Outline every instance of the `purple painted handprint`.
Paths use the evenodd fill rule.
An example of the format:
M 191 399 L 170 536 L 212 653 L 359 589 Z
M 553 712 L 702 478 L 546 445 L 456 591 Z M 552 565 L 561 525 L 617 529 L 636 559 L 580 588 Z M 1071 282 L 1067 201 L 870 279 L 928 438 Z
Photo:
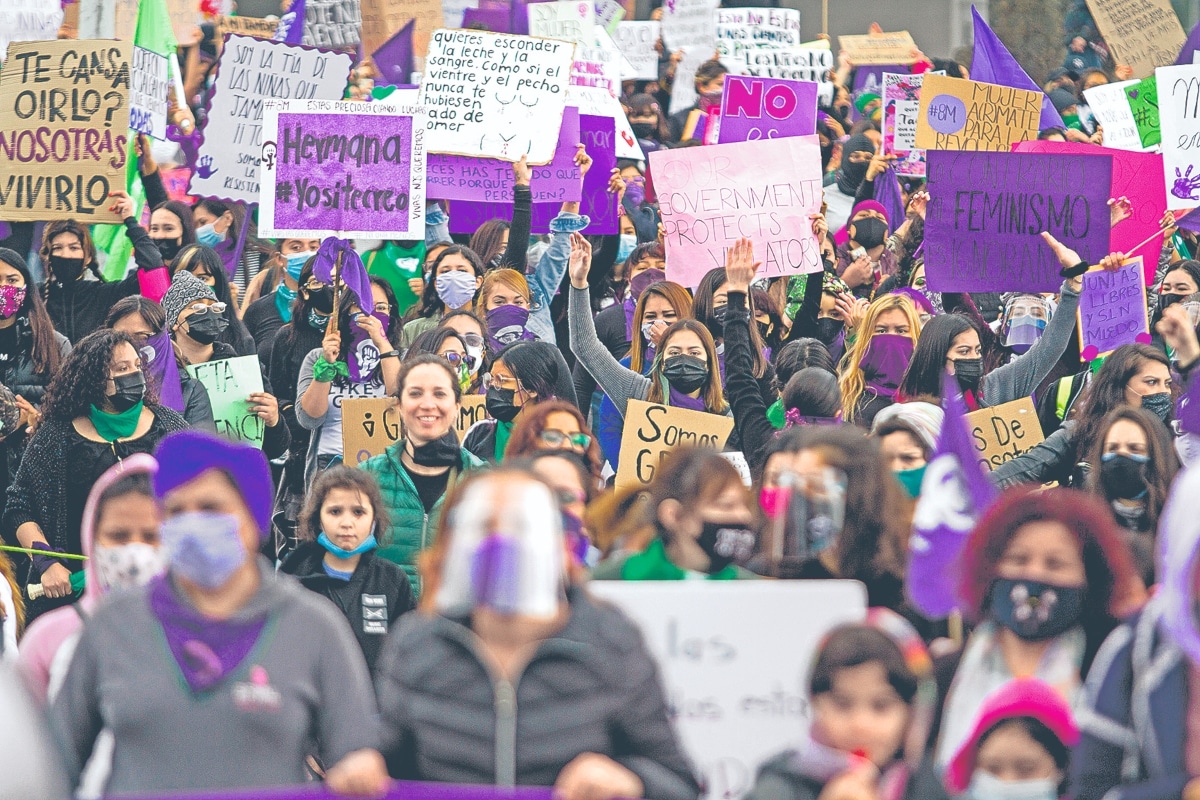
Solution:
M 1175 168 L 1176 178 L 1172 187 L 1171 191 L 1173 195 L 1181 199 L 1200 200 L 1200 194 L 1196 194 L 1200 187 L 1200 174 L 1192 175 L 1194 165 L 1189 165 L 1184 173 L 1181 174 L 1179 167 Z
M 213 160 L 212 156 L 207 155 L 198 159 L 196 173 L 200 178 L 205 179 L 209 178 L 219 170 L 212 167 Z

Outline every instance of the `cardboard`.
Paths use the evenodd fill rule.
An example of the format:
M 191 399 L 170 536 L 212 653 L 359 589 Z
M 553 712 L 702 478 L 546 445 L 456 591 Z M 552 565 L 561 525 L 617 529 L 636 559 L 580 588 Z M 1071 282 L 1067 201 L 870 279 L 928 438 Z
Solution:
M 928 150 L 959 150 L 1007 152 L 1014 142 L 1037 139 L 1043 93 L 930 74 L 926 74 L 921 88 L 915 142 L 916 147 Z
M 272 39 L 280 24 L 279 20 L 247 17 L 222 15 L 217 18 L 216 26 L 218 51 L 222 48 L 225 34 L 237 34 L 260 39 Z
M 250 394 L 264 391 L 260 362 L 256 356 L 245 356 L 188 366 L 187 373 L 204 385 L 208 393 L 218 434 L 236 442 L 245 442 L 261 448 L 265 429 L 264 421 L 252 412 L 248 398 Z
M 908 30 L 888 33 L 861 35 L 844 35 L 838 37 L 840 51 L 845 51 L 853 65 L 902 64 L 913 64 L 916 60 L 917 47 Z
M 402 438 L 402 428 L 397 407 L 393 398 L 371 398 L 343 399 L 341 406 L 342 418 L 343 460 L 347 465 L 354 466 L 384 452 L 386 448 Z
M 682 445 L 705 447 L 721 451 L 734 426 L 733 417 L 678 408 L 631 399 L 628 403 L 624 422 L 616 483 L 617 489 L 649 485 L 662 458 L 673 449 Z
M 816 134 L 817 83 L 741 76 L 726 74 L 722 97 L 718 143 L 730 143 Z
M 1040 423 L 1032 399 L 1026 397 L 1001 405 L 982 409 L 965 415 L 969 433 L 981 466 L 989 471 L 1030 450 L 1044 440 Z
M 898 175 L 924 177 L 926 173 L 926 156 L 924 150 L 916 147 L 916 131 L 919 114 L 920 96 L 924 74 L 910 75 L 885 73 L 883 96 L 883 153 L 897 156 L 891 167 Z
M 1191 209 L 1200 206 L 1200 64 L 1163 67 L 1156 71 L 1157 91 L 1161 129 L 1164 182 L 1167 193 L 1167 210 Z
M 1083 276 L 1083 288 L 1077 313 L 1081 360 L 1088 361 L 1107 355 L 1121 345 L 1151 342 L 1142 258 L 1138 257 L 1127 260 L 1119 270 L 1110 273 L 1096 266 Z
M 1136 78 L 1144 78 L 1153 74 L 1155 68 L 1174 63 L 1187 38 L 1169 0 L 1087 0 L 1087 5 L 1106 44 L 1111 51 L 1116 63 L 1130 65 Z
M 422 59 L 426 56 L 433 31 L 445 25 L 442 0 L 361 0 L 363 52 L 373 53 L 410 21 L 415 21 L 413 39 L 414 54 Z
M 486 395 L 464 395 L 461 400 L 459 416 L 455 429 L 457 435 L 460 442 L 464 441 L 468 430 L 476 423 L 489 418 L 486 409 Z

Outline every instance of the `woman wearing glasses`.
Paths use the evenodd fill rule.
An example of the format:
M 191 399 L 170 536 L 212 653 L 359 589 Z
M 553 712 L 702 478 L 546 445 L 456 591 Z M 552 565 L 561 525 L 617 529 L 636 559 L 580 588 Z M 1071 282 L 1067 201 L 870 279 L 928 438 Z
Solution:
M 430 354 L 443 357 L 448 361 L 458 377 L 458 383 L 463 394 L 479 394 L 478 359 L 469 353 L 464 334 L 460 334 L 452 329 L 439 327 L 419 335 L 406 354 L 406 359 L 422 354 Z
M 230 345 L 238 355 L 254 355 L 257 351 L 255 341 L 240 318 L 241 310 L 232 294 L 230 285 L 223 261 L 215 249 L 198 244 L 183 247 L 172 266 L 173 272 L 188 271 L 212 289 L 219 303 L 225 306 L 223 314 L 228 326 L 218 337 L 218 341 Z
M 547 452 L 573 459 L 583 466 L 592 477 L 594 483 L 599 481 L 602 459 L 598 443 L 591 433 L 581 412 L 572 404 L 559 400 L 550 400 L 534 406 L 524 413 L 519 423 L 515 425 L 504 453 L 505 459 L 528 458 Z

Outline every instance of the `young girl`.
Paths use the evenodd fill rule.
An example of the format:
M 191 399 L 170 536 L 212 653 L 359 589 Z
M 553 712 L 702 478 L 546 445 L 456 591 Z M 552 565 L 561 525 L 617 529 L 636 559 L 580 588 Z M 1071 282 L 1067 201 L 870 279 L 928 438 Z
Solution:
M 940 800 L 947 796 L 931 766 L 921 758 L 931 692 L 931 660 L 915 630 L 893 612 L 878 608 L 869 610 L 866 623 L 841 626 L 829 634 L 821 648 L 809 680 L 813 720 L 808 743 L 775 756 L 762 765 L 748 800 Z
M 298 578 L 305 587 L 330 599 L 347 617 L 372 673 L 386 633 L 397 618 L 415 607 L 415 600 L 407 576 L 397 565 L 375 556 L 374 549 L 390 541 L 390 521 L 377 483 L 371 474 L 356 468 L 337 466 L 321 474 L 314 484 L 299 520 L 298 534 L 302 544 L 283 562 L 281 570 Z

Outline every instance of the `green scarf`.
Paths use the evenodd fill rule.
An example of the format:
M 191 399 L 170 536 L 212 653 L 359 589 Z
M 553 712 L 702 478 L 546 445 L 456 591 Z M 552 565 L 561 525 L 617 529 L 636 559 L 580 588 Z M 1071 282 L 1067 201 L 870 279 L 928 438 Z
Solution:
M 782 398 L 780 398 L 767 409 L 766 415 L 773 427 L 777 430 L 781 430 L 786 427 L 786 411 L 784 408 Z
M 665 551 L 665 546 L 661 538 L 655 538 L 643 552 L 629 556 L 621 567 L 621 579 L 631 581 L 654 580 L 684 580 L 687 572 L 670 561 Z M 715 573 L 707 576 L 706 580 L 733 580 L 737 578 L 738 572 L 736 566 L 730 565 Z
M 126 439 L 132 436 L 136 429 L 144 406 L 144 401 L 138 401 L 135 405 L 123 412 L 113 413 L 105 411 L 94 405 L 90 407 L 89 417 L 97 432 L 104 440 L 111 443 L 121 439 Z
M 510 439 L 514 424 L 513 422 L 508 422 L 496 421 L 495 426 L 495 436 L 494 457 L 497 464 L 502 462 L 505 450 Z

